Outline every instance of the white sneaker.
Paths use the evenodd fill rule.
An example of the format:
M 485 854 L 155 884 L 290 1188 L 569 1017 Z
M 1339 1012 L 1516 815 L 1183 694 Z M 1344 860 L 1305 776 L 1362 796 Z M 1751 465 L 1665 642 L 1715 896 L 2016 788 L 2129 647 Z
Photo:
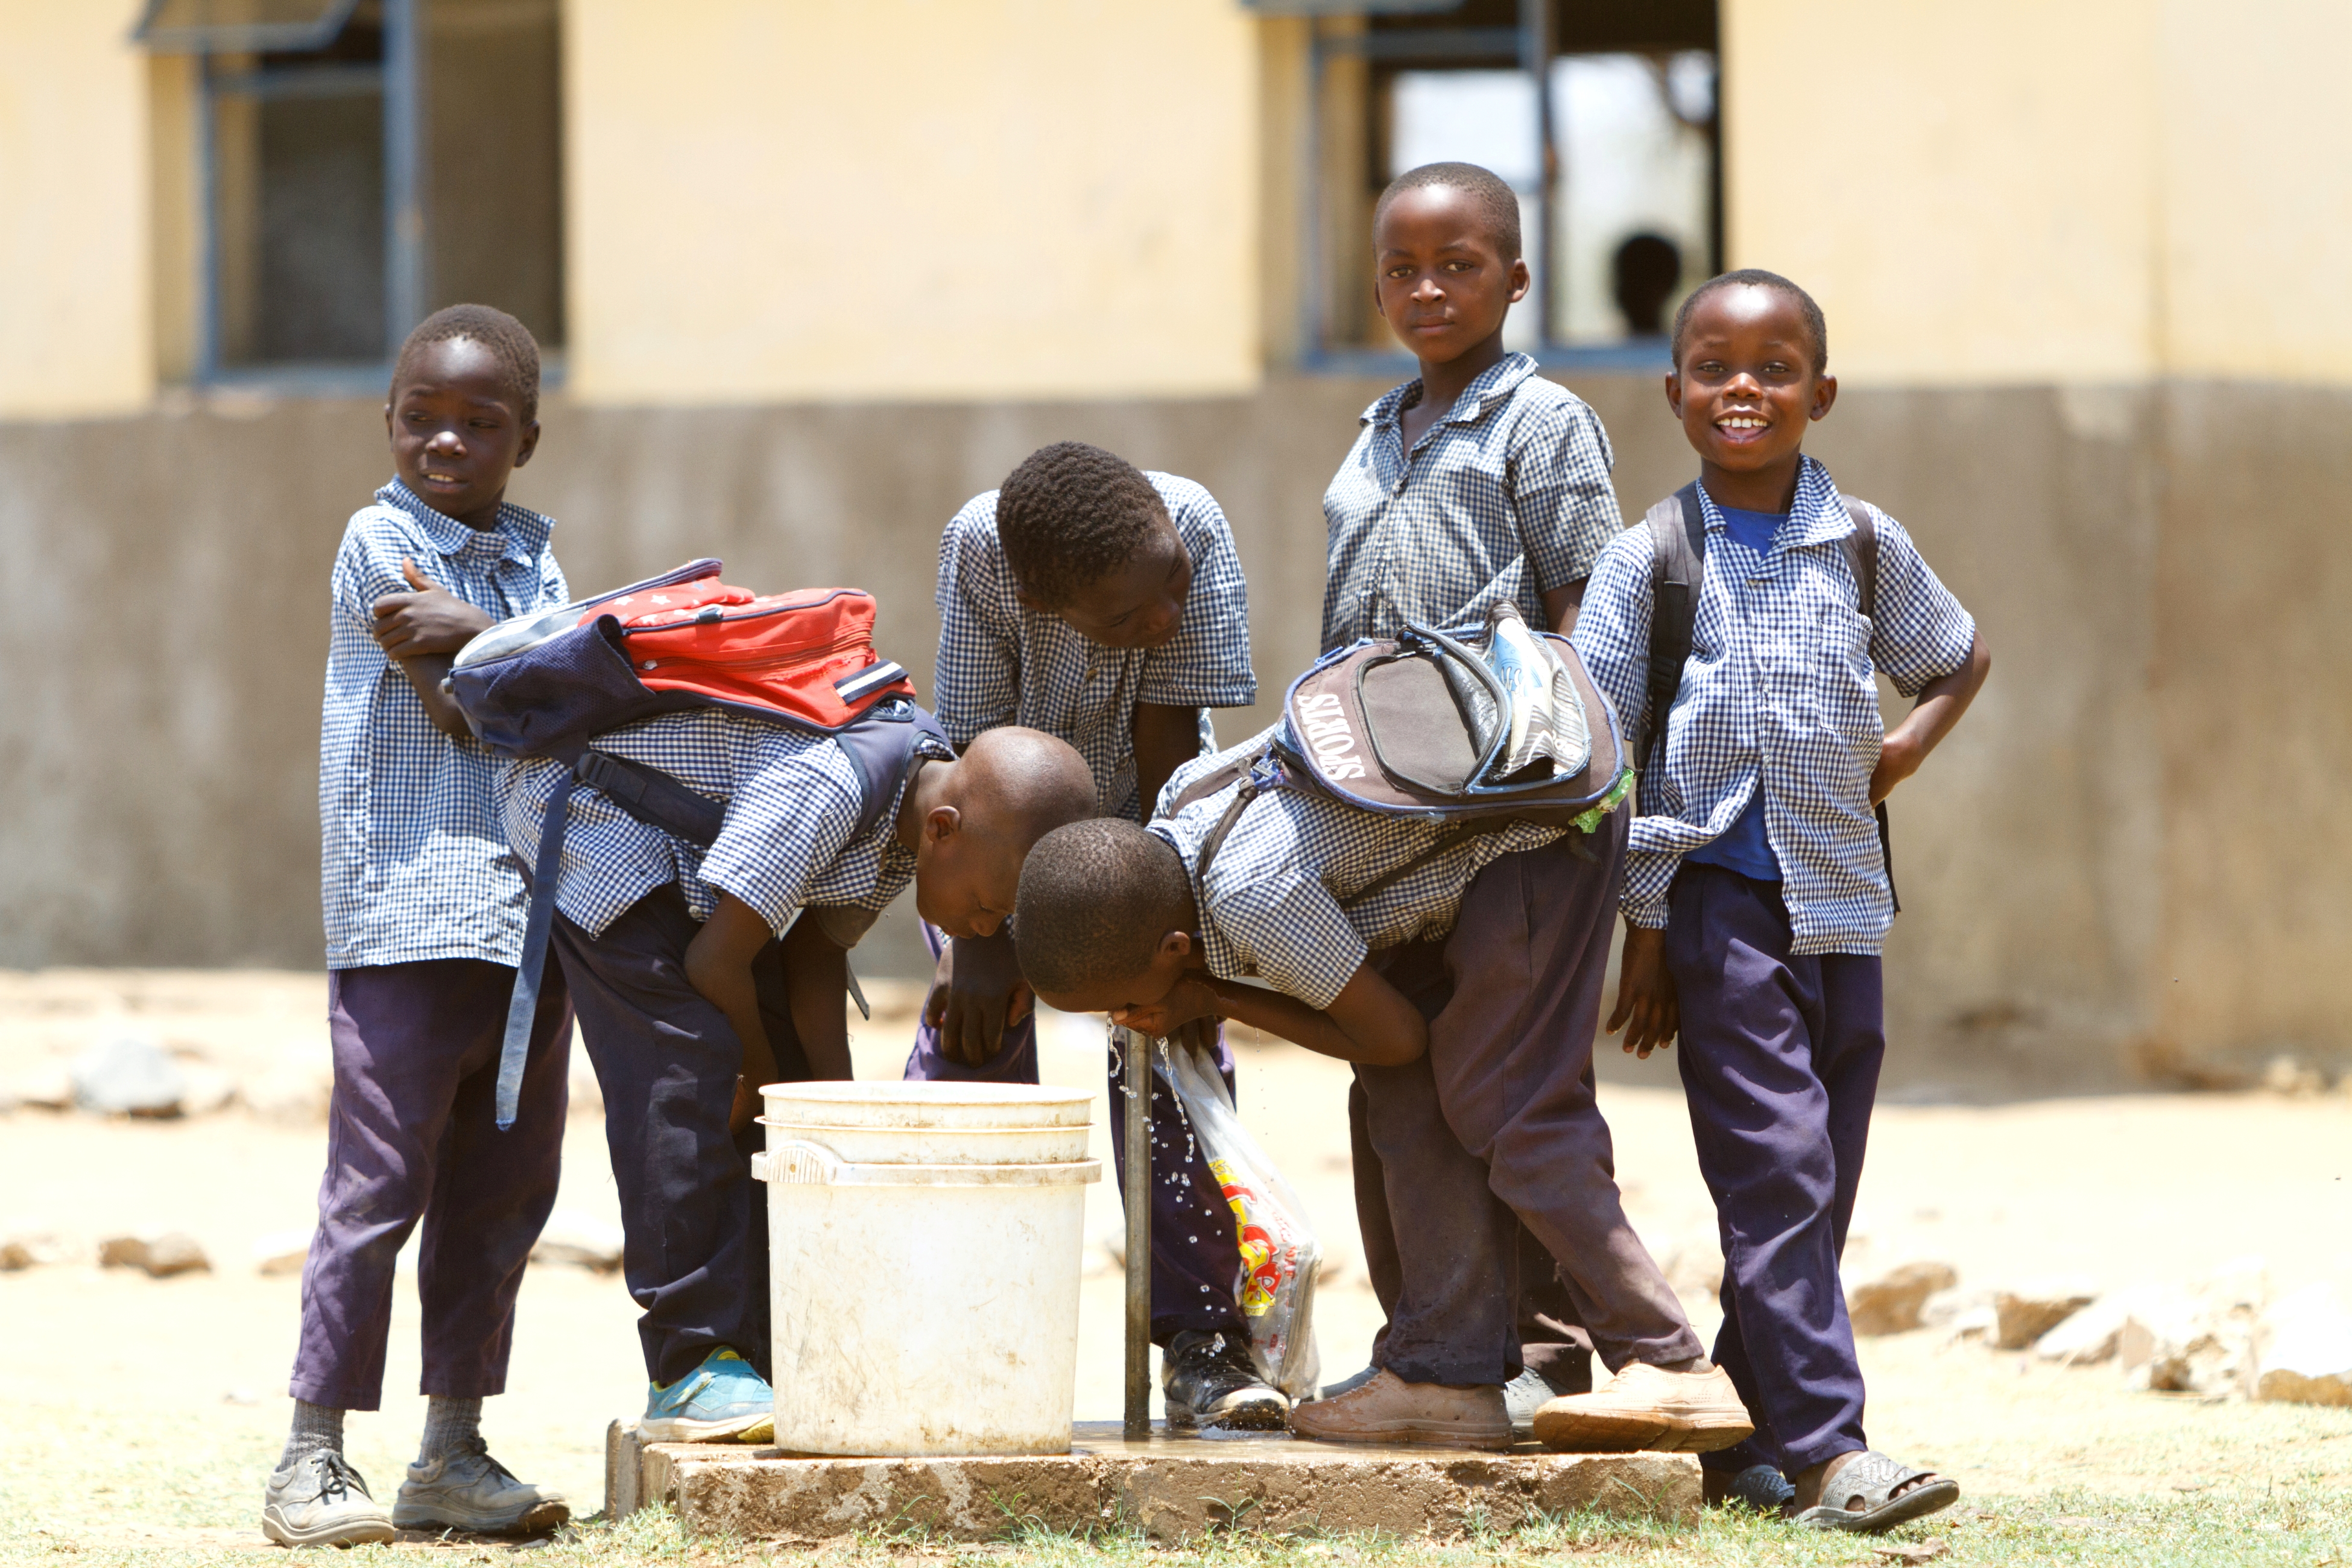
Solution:
M 264 1534 L 274 1542 L 289 1547 L 333 1546 L 390 1542 L 397 1533 L 393 1521 L 373 1499 L 362 1478 L 337 1451 L 321 1449 L 271 1475 L 266 1490 L 262 1526 Z
M 559 1491 L 520 1481 L 478 1446 L 427 1463 L 411 1464 L 395 1501 L 391 1521 L 398 1528 L 412 1530 L 457 1529 L 483 1533 L 543 1534 L 570 1520 L 569 1507 Z

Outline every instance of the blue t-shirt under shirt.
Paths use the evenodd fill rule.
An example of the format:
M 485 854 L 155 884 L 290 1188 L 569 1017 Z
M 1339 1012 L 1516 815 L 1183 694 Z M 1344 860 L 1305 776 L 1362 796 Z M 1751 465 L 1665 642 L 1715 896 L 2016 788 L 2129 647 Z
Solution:
M 1689 852 L 1685 858 L 1713 864 L 1755 879 L 1776 882 L 1781 879 L 1780 868 L 1768 837 L 1765 816 L 1765 794 L 1759 768 L 1759 781 L 1740 816 L 1727 830 L 1703 847 Z M 1730 537 L 1761 555 L 1769 552 L 1777 528 L 1787 520 L 1787 514 L 1753 511 L 1717 507 Z

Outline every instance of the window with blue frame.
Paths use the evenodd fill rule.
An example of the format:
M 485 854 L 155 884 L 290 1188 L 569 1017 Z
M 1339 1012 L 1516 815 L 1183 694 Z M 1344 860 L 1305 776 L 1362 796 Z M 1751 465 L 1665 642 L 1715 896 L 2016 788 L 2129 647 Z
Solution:
M 365 374 L 382 366 L 409 330 L 434 309 L 464 300 L 496 305 L 520 317 L 550 349 L 563 342 L 558 0 L 147 0 L 135 37 L 152 54 L 190 58 L 185 133 L 194 183 L 191 374 L 199 381 L 343 369 Z
M 1492 168 L 1517 191 L 1533 289 L 1507 329 L 1509 344 L 1556 363 L 1646 366 L 1663 363 L 1661 334 L 1684 293 L 1722 268 L 1717 0 L 1249 0 L 1260 14 L 1309 16 L 1307 201 L 1297 217 L 1303 268 L 1300 338 L 1307 364 L 1354 369 L 1400 353 L 1372 309 L 1368 224 L 1379 191 L 1394 175 L 1428 162 L 1465 161 Z

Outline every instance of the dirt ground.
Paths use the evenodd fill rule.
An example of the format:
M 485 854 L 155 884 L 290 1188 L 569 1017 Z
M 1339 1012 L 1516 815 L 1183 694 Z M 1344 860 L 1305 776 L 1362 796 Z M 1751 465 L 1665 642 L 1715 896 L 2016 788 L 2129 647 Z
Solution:
M 323 983 L 313 975 L 0 976 L 0 1089 L 39 1082 L 99 1030 L 140 1030 L 240 1089 L 225 1110 L 174 1121 L 111 1120 L 26 1106 L 0 1113 L 0 1237 L 46 1236 L 58 1259 L 0 1276 L 0 1557 L 257 1544 L 251 1522 L 286 1423 L 299 1281 L 256 1271 L 256 1246 L 307 1227 L 325 1143 L 311 1099 L 323 1048 Z M 1847 1265 L 1851 1280 L 1917 1258 L 1950 1262 L 1967 1290 L 2063 1273 L 2105 1286 L 2190 1279 L 2261 1257 L 2277 1290 L 2326 1279 L 2352 1289 L 2352 1094 L 2085 1098 L 1987 1108 L 1882 1106 Z M 1958 1478 L 1972 1502 L 2060 1497 L 2067 1507 L 2199 1509 L 2225 1497 L 2338 1496 L 2352 1484 L 2352 1412 L 2127 1394 L 2113 1367 L 2056 1368 L 1922 1331 L 1863 1342 L 1875 1445 Z M 532 1268 L 521 1294 L 509 1394 L 489 1404 L 485 1431 L 513 1469 L 565 1489 L 583 1517 L 600 1507 L 604 1424 L 641 1410 L 645 1387 L 629 1302 L 616 1277 L 552 1265 Z M 1348 1179 L 1344 1067 L 1285 1046 L 1250 1045 L 1239 1050 L 1242 1113 L 1300 1192 L 1333 1262 L 1318 1300 L 1318 1334 L 1327 1379 L 1360 1367 L 1380 1314 L 1361 1270 Z M 1679 1285 L 1705 1261 L 1714 1229 L 1678 1095 L 1606 1079 L 1602 1091 L 1630 1214 Z M 1119 1232 L 1117 1196 L 1107 1183 L 1089 1193 L 1076 1414 L 1115 1418 L 1119 1400 L 1120 1281 L 1105 1243 Z M 383 1411 L 351 1418 L 352 1457 L 383 1493 L 394 1487 L 421 1425 L 414 1290 L 404 1284 L 396 1309 Z M 569 1126 L 560 1215 L 611 1224 L 618 1215 L 592 1095 Z M 100 1237 L 184 1229 L 205 1245 L 213 1270 L 162 1280 L 94 1263 Z M 1099 1024 L 1050 1016 L 1040 1047 L 1047 1080 L 1102 1088 Z M 907 994 L 890 990 L 885 1016 L 856 1031 L 860 1076 L 896 1077 L 908 1032 Z M 1711 1332 L 1716 1313 L 1695 1291 L 1693 1315 Z M 1095 1152 L 1108 1154 L 1098 1101 Z

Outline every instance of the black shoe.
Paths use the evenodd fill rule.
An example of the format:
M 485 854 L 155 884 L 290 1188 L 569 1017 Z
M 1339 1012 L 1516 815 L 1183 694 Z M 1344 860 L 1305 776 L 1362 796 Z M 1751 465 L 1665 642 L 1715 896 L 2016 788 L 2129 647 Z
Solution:
M 1261 1378 L 1245 1344 L 1224 1332 L 1179 1331 L 1163 1355 L 1162 1382 L 1169 1428 L 1181 1432 L 1201 1427 L 1277 1431 L 1286 1428 L 1290 1401 Z

